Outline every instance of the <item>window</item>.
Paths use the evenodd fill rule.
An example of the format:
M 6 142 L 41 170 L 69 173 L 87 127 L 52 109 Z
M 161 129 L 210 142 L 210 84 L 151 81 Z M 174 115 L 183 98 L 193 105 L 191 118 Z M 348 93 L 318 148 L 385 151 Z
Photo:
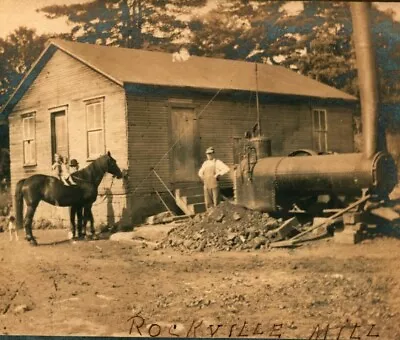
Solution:
M 318 152 L 326 152 L 328 151 L 327 134 L 327 114 L 326 110 L 316 109 L 314 110 L 313 111 L 313 126 L 314 140 L 314 144 Z
M 22 117 L 22 129 L 23 151 L 23 165 L 36 165 L 36 154 L 35 131 L 35 114 L 27 114 Z
M 103 113 L 104 103 L 103 98 L 99 100 L 94 100 L 86 102 L 86 116 L 87 138 L 87 148 L 88 158 L 92 159 L 96 158 L 105 152 L 104 134 Z

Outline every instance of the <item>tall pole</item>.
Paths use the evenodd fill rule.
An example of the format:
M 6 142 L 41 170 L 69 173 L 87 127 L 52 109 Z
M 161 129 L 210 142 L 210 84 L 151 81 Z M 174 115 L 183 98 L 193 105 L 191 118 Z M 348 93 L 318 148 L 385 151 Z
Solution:
M 351 2 L 350 6 L 353 26 L 353 35 L 355 43 L 356 58 L 357 64 L 361 106 L 362 116 L 363 142 L 363 152 L 366 158 L 371 158 L 377 152 L 378 138 L 378 107 L 379 99 L 377 83 L 377 77 L 375 56 L 375 52 L 372 41 L 370 24 L 371 25 L 370 13 L 371 3 L 364 2 Z
M 261 135 L 261 121 L 259 107 L 258 87 L 258 72 L 257 63 L 255 63 L 255 68 L 256 86 L 256 100 L 257 116 L 258 134 L 260 137 Z

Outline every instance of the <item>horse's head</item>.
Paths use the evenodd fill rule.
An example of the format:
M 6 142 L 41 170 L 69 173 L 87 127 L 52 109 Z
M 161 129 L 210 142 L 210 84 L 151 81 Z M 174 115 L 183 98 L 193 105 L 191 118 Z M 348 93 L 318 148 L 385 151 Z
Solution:
M 117 164 L 116 160 L 112 157 L 110 152 L 108 150 L 107 157 L 107 172 L 116 177 L 120 180 L 123 176 L 122 172 L 118 165 Z

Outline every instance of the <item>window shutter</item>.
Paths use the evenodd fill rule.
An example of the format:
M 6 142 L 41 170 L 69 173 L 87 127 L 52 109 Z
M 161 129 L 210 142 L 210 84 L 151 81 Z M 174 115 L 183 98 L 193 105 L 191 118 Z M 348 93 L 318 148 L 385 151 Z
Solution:
M 320 128 L 322 131 L 326 131 L 326 120 L 325 111 L 321 110 L 320 113 Z
M 92 101 L 86 104 L 87 126 L 87 142 L 88 158 L 94 158 L 100 156 L 104 150 L 104 138 L 103 115 L 103 100 L 98 100 L 94 102 Z
M 102 127 L 102 107 L 101 103 L 98 103 L 94 104 L 94 128 L 99 129 L 103 128 Z
M 29 144 L 28 141 L 23 141 L 23 152 L 24 160 L 24 164 L 29 164 L 30 160 Z
M 103 133 L 102 129 L 97 131 L 90 131 L 88 134 L 89 152 L 89 156 L 92 157 L 96 157 L 100 155 L 101 155 L 103 147 Z
M 314 126 L 314 130 L 317 131 L 319 130 L 319 115 L 317 110 L 314 110 L 313 112 Z
M 35 116 L 29 116 L 22 119 L 22 129 L 23 157 L 23 161 L 24 165 L 32 165 L 36 164 L 36 154 L 35 131 Z
M 34 127 L 33 125 L 34 121 L 32 117 L 27 117 L 23 119 L 23 138 L 24 140 L 28 140 L 33 138 Z
M 88 130 L 90 130 L 94 128 L 94 109 L 93 105 L 88 105 L 87 108 L 87 126 Z

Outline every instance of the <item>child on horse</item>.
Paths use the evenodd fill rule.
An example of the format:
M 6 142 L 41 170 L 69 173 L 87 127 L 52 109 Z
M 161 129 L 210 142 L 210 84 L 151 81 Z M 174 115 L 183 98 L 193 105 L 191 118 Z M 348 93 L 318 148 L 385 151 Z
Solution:
M 52 169 L 55 173 L 56 177 L 58 177 L 64 184 L 65 185 L 69 186 L 70 185 L 76 185 L 76 184 L 73 180 L 65 162 L 62 156 L 58 154 L 55 154 L 54 157 L 55 161 L 52 167 Z

